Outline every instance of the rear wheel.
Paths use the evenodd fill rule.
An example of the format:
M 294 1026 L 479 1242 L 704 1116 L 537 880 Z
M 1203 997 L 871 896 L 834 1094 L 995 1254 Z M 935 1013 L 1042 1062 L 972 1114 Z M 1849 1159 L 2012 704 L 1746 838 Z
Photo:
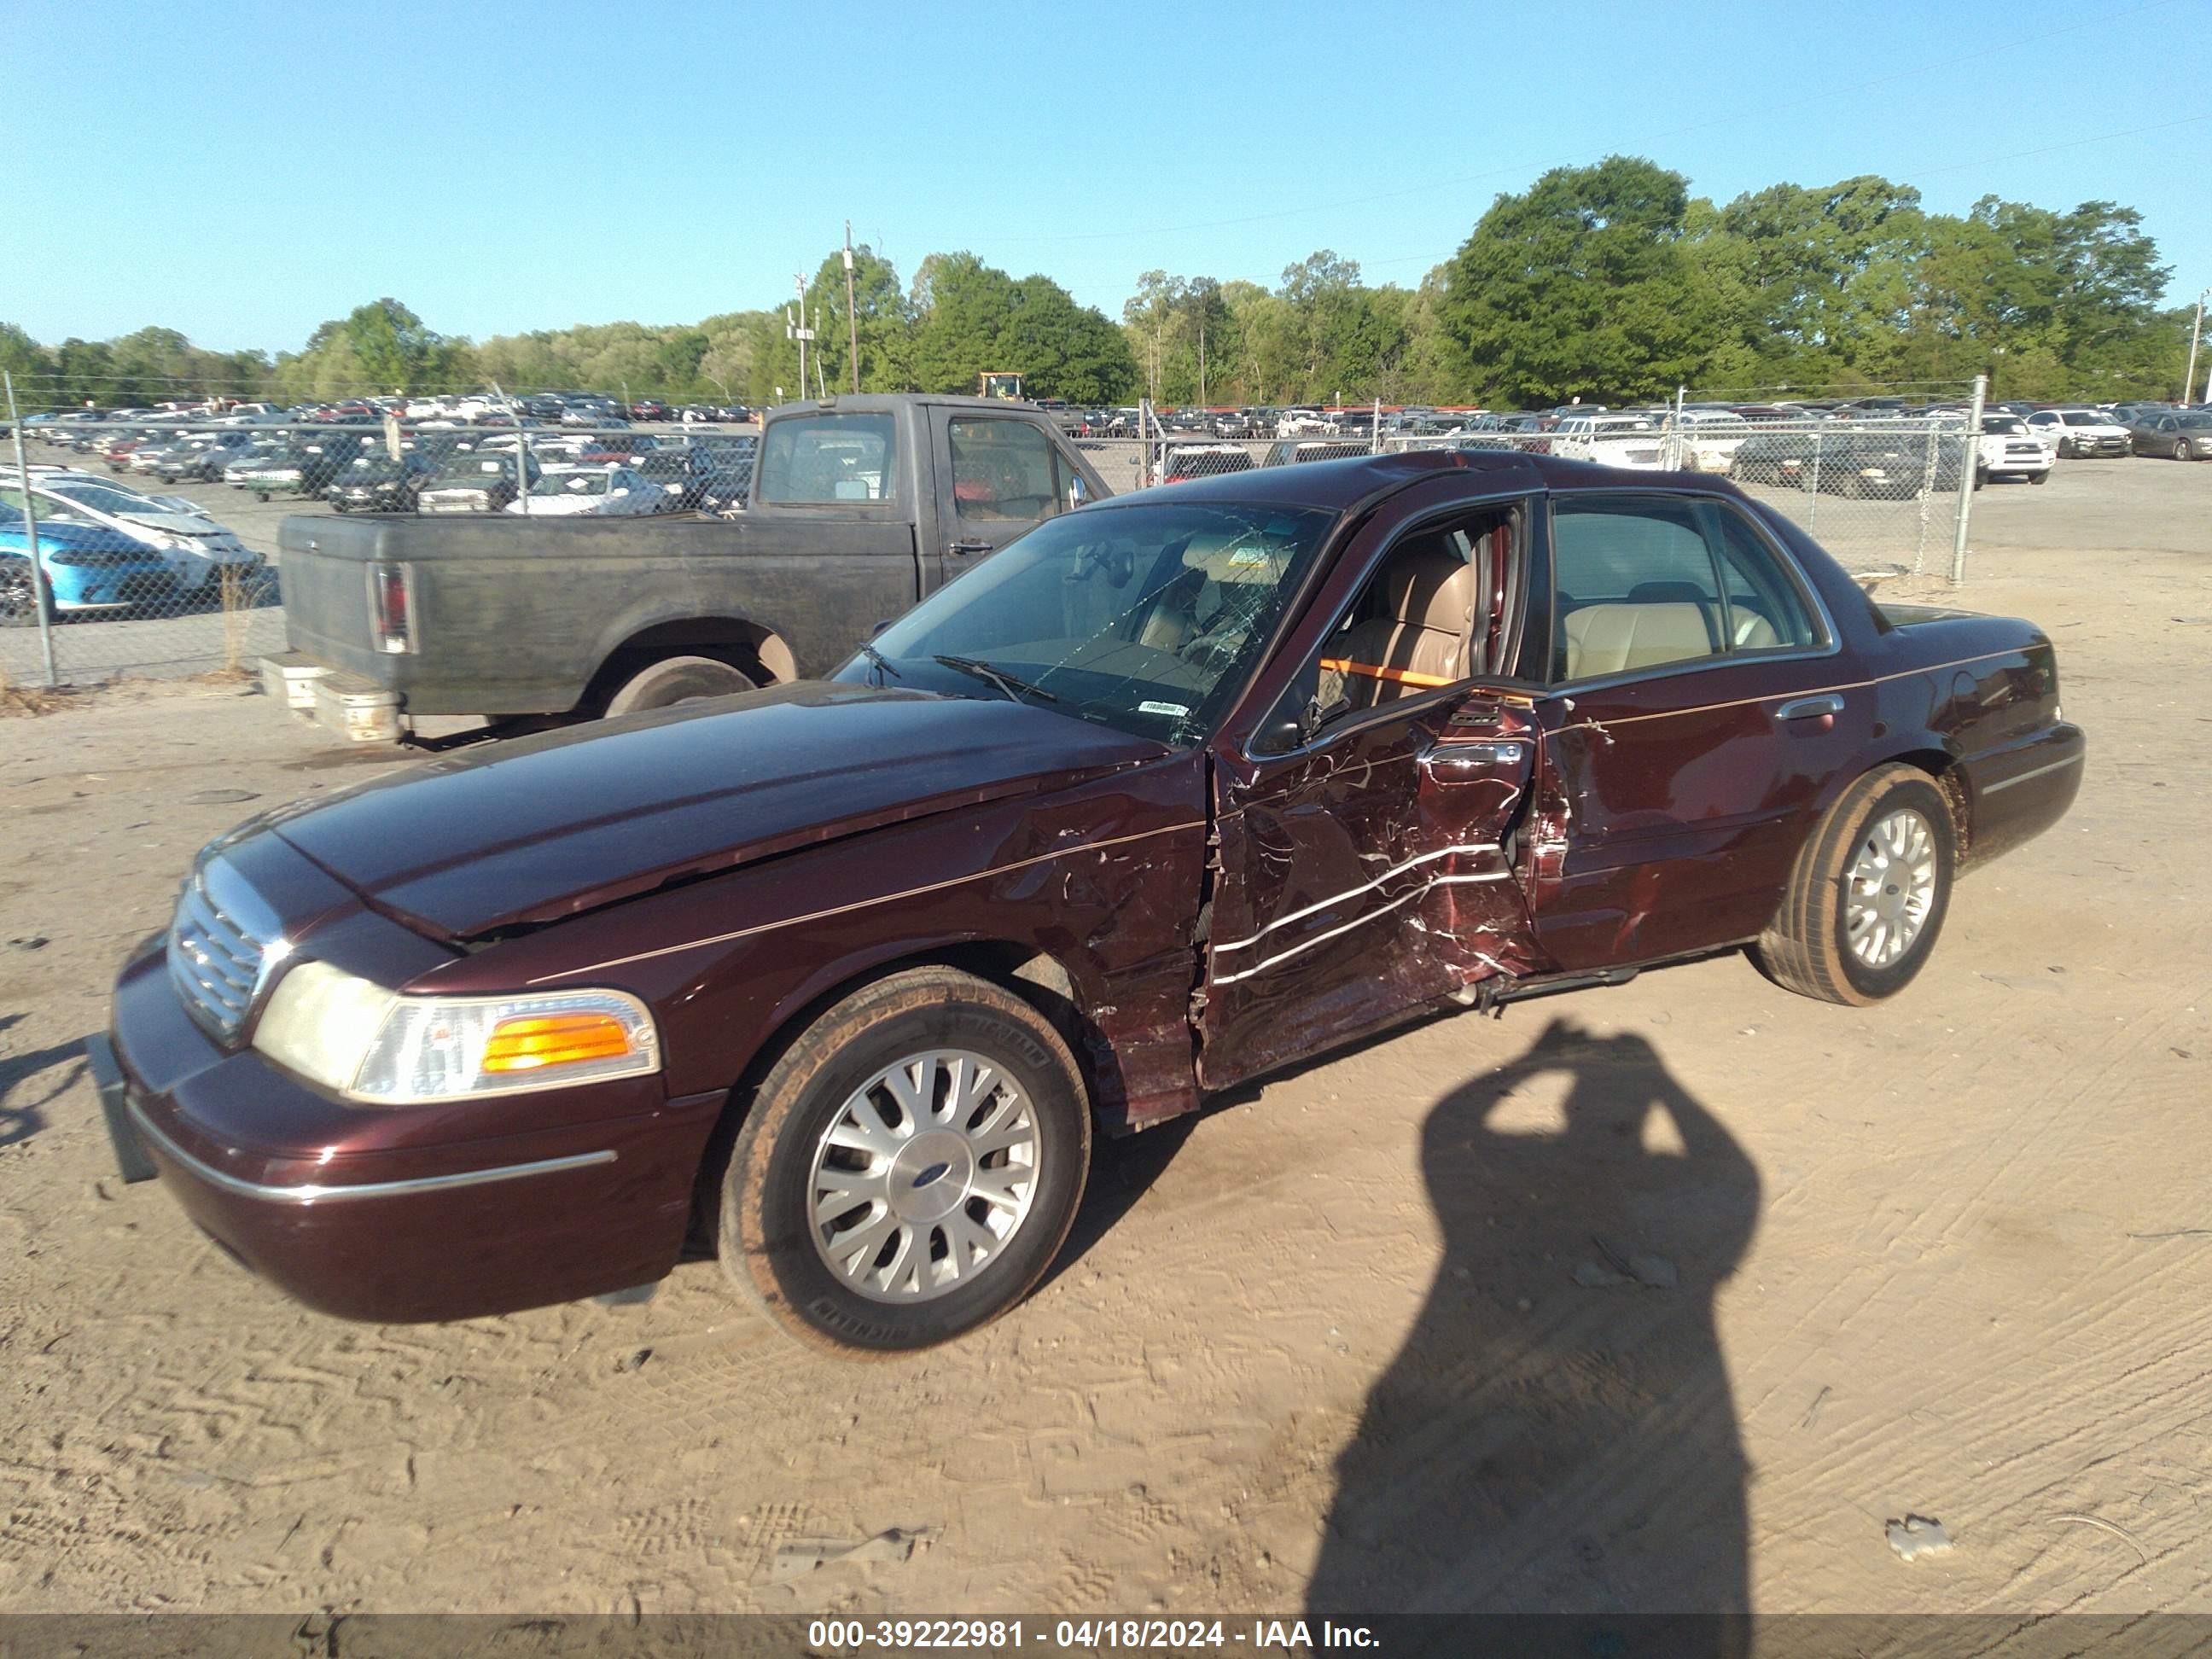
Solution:
M 610 699 L 605 712 L 610 717 L 641 710 L 662 708 L 703 698 L 726 696 L 756 689 L 756 682 L 738 670 L 716 659 L 689 655 L 665 659 L 647 667 L 630 678 Z
M 36 588 L 27 558 L 10 558 L 0 562 L 0 627 L 33 627 L 39 620 Z
M 867 986 L 830 1008 L 785 1051 L 762 1081 L 722 1181 L 719 1252 L 732 1281 L 791 1334 L 838 1348 L 878 1354 L 925 1347 L 955 1338 L 1004 1312 L 1036 1284 L 1063 1243 L 1083 1191 L 1090 1153 L 1090 1118 L 1080 1073 L 1065 1042 L 1042 1014 L 1009 990 L 953 969 L 934 966 L 901 972 Z
M 1856 1006 L 1879 1000 L 1901 990 L 1923 967 L 1942 929 L 1955 869 L 1955 848 L 1948 804 L 1935 781 L 1915 768 L 1893 763 L 1876 768 L 1849 786 L 1827 811 L 1800 852 L 1778 912 L 1753 948 L 1753 961 L 1778 984 L 1812 998 Z

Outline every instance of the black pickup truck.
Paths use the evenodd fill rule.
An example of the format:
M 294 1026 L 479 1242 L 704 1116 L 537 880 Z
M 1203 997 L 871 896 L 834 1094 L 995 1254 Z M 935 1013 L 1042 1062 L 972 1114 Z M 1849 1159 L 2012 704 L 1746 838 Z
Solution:
M 283 527 L 281 569 L 290 650 L 262 664 L 264 685 L 292 709 L 356 742 L 413 741 L 418 716 L 481 716 L 494 734 L 647 708 L 829 672 L 884 623 L 1042 520 L 1111 492 L 1052 418 L 1034 406 L 997 399 L 896 394 L 785 405 L 766 415 L 748 507 L 729 516 L 416 518 L 405 515 L 287 518 Z

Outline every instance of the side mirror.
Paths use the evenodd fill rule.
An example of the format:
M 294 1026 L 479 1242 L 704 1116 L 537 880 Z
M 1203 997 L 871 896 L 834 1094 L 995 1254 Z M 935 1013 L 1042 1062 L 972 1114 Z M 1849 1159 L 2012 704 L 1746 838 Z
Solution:
M 1083 506 L 1087 499 L 1087 489 L 1080 475 L 1070 478 L 1067 493 L 1067 509 L 1073 511 Z

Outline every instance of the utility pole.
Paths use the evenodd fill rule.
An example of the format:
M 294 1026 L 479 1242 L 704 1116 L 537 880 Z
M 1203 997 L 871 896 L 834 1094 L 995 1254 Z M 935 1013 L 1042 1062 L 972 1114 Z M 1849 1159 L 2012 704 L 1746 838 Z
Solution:
M 2208 287 L 2197 298 L 2187 370 L 2185 374 L 2181 402 L 2188 404 L 2195 382 L 2195 370 L 2206 301 L 2212 295 L 2212 287 Z M 2212 390 L 2208 390 L 2205 401 L 2212 401 Z M 2212 386 L 2212 373 L 2208 373 L 2208 386 Z
M 845 241 L 843 260 L 848 293 L 848 336 L 850 352 L 852 390 L 856 396 L 860 391 L 858 360 L 856 309 L 854 280 L 854 261 L 850 218 L 845 222 Z
M 1202 301 L 1199 322 L 1199 363 L 1200 404 L 1203 408 L 1208 404 L 1206 355 L 1205 314 Z
M 787 335 L 799 343 L 799 396 L 804 399 L 806 385 L 806 342 L 813 337 L 813 331 L 806 326 L 805 286 L 804 275 L 794 273 L 794 285 L 798 301 L 797 320 L 795 325 L 792 322 L 790 313 L 787 312 Z

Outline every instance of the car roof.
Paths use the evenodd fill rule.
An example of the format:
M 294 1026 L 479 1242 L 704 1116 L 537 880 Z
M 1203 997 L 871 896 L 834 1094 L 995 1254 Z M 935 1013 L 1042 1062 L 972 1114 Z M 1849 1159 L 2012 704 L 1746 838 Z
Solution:
M 1468 473 L 1472 493 L 1633 487 L 1643 490 L 1686 489 L 1705 493 L 1735 493 L 1727 481 L 1710 477 L 1680 477 L 1515 451 L 1438 449 L 1333 459 L 1208 475 L 1103 499 L 1085 511 L 1108 510 L 1129 502 L 1181 501 L 1313 507 L 1340 512 L 1368 498 L 1434 477 Z

